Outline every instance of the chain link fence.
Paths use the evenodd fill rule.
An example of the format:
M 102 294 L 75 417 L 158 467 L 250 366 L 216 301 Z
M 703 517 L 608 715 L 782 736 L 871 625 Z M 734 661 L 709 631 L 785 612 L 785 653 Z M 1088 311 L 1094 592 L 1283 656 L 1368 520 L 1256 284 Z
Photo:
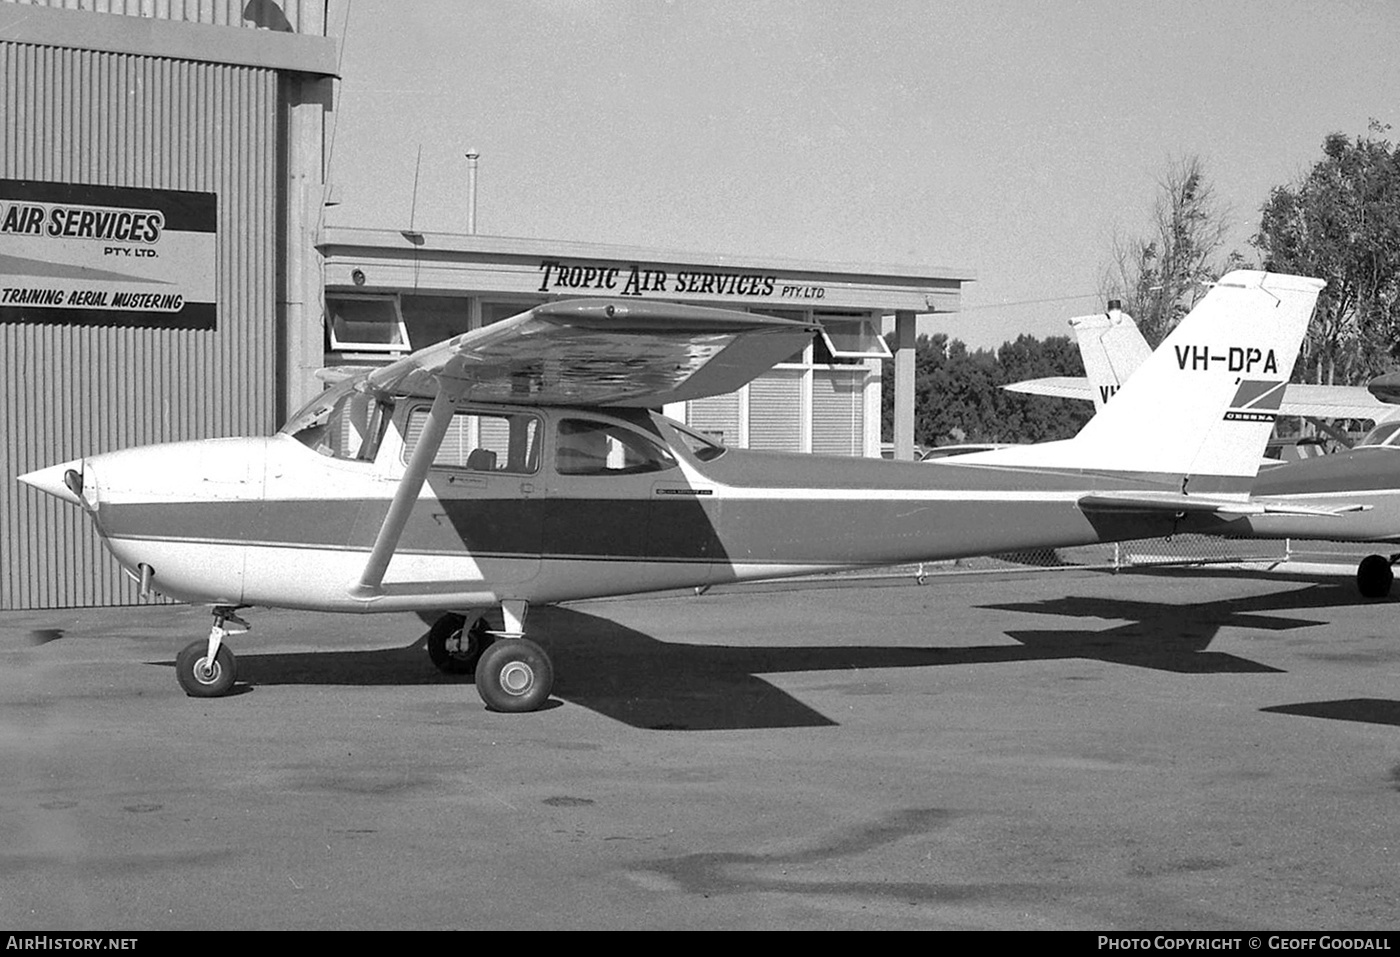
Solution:
M 1305 568 L 1339 574 L 1354 574 L 1357 563 L 1368 554 L 1390 555 L 1400 549 L 1400 544 L 1327 542 L 1280 539 L 1236 539 L 1196 534 L 1183 534 L 1167 537 L 1053 549 L 1041 549 L 959 559 L 904 565 L 870 571 L 846 573 L 863 577 L 913 578 L 922 583 L 939 574 L 1087 569 L 1118 570 L 1158 567 L 1176 567 L 1252 565 L 1283 570 Z

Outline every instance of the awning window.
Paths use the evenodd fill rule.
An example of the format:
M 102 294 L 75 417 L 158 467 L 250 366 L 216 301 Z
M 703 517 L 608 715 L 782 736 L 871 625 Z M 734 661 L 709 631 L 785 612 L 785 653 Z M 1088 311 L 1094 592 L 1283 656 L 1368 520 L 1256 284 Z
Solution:
M 386 296 L 373 297 L 327 296 L 326 303 L 332 350 L 391 352 L 409 352 L 409 338 L 396 297 Z
M 814 316 L 821 324 L 821 339 L 832 357 L 849 359 L 890 359 L 892 355 L 873 319 L 865 315 L 835 316 L 818 313 Z

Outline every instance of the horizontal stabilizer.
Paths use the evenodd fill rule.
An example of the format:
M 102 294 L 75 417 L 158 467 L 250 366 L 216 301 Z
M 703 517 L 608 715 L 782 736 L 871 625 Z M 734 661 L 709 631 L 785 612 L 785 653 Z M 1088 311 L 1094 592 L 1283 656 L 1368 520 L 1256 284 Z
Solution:
M 1020 381 L 1003 385 L 1003 390 L 1025 394 L 1090 401 L 1094 399 L 1093 387 L 1087 377 L 1055 376 Z
M 1395 406 L 1386 404 L 1362 387 L 1289 383 L 1280 404 L 1279 415 L 1329 419 L 1354 419 L 1376 421 L 1395 416 Z M 1048 397 L 1093 401 L 1096 396 L 1096 388 L 1087 377 L 1055 376 L 1020 381 L 1001 386 L 1007 391 Z
M 1084 496 L 1078 500 L 1079 507 L 1087 513 L 1096 512 L 1145 512 L 1214 514 L 1226 518 L 1271 514 L 1317 517 L 1338 517 L 1345 514 L 1369 510 L 1372 506 L 1359 504 L 1348 504 L 1326 507 L 1299 504 L 1281 500 L 1248 499 L 1242 500 L 1214 496 L 1164 492 L 1104 492 Z

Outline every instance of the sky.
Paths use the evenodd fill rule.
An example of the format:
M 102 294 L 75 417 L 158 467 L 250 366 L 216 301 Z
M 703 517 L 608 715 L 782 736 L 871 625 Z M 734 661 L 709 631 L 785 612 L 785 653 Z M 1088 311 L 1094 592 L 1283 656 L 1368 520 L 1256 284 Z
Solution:
M 633 245 L 671 251 L 972 271 L 961 311 L 921 322 L 921 331 L 943 331 L 975 348 L 994 347 L 1019 335 L 1066 335 L 1069 317 L 1101 310 L 1100 280 L 1116 238 L 1145 234 L 1159 182 L 1182 156 L 1198 155 L 1232 225 L 1229 247 L 1253 258 L 1249 241 L 1271 188 L 1295 182 L 1318 159 L 1327 133 L 1365 134 L 1372 118 L 1400 129 L 1400 0 L 1174 0 L 977 0 L 348 0 L 336 0 L 328 32 L 343 35 L 340 82 L 330 129 L 330 179 L 339 202 L 325 217 L 331 225 L 466 232 L 467 149 L 479 151 L 477 229 L 480 234 Z

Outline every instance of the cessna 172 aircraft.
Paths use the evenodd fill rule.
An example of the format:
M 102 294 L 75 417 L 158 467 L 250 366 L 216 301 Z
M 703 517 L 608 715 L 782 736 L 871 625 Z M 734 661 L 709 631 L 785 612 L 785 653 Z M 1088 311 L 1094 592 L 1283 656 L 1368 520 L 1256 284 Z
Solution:
M 1284 275 L 1236 271 L 1214 288 L 1109 406 L 1072 440 L 966 455 L 936 465 L 729 450 L 651 410 L 665 403 L 731 391 L 806 344 L 817 328 L 807 323 L 686 305 L 593 299 L 550 303 L 345 379 L 304 408 L 275 436 L 171 443 L 90 456 L 23 475 L 21 481 L 78 505 L 92 516 L 109 550 L 145 589 L 214 608 L 212 632 L 177 656 L 177 678 L 191 696 L 225 695 L 235 682 L 235 662 L 224 638 L 248 628 L 235 612 L 253 605 L 349 612 L 444 611 L 427 640 L 431 659 L 446 671 L 474 671 L 478 693 L 496 711 L 531 711 L 549 699 L 553 672 L 546 651 L 523 635 L 528 605 L 868 566 L 1160 535 L 1294 506 L 1250 502 L 1247 493 L 1322 281 Z M 477 615 L 498 606 L 503 626 L 492 629 Z
M 1288 384 L 1280 405 L 1280 414 L 1300 415 L 1317 420 L 1346 419 L 1372 420 L 1376 425 L 1351 449 L 1297 462 L 1265 464 L 1252 487 L 1252 495 L 1261 502 L 1277 496 L 1298 503 L 1325 505 L 1341 500 L 1368 507 L 1345 516 L 1318 517 L 1301 514 L 1272 514 L 1243 517 L 1218 533 L 1235 537 L 1309 539 L 1336 541 L 1400 542 L 1400 481 L 1393 456 L 1400 450 L 1399 376 L 1379 376 L 1367 387 Z M 1062 377 L 1024 381 L 1004 387 L 1022 393 L 1093 399 L 1097 414 L 1152 353 L 1132 318 L 1117 309 L 1107 313 L 1070 319 L 1086 370 L 1086 378 Z M 1399 554 L 1366 556 L 1357 566 L 1357 588 L 1364 597 L 1379 598 L 1388 596 L 1395 576 L 1391 567 L 1400 561 Z

